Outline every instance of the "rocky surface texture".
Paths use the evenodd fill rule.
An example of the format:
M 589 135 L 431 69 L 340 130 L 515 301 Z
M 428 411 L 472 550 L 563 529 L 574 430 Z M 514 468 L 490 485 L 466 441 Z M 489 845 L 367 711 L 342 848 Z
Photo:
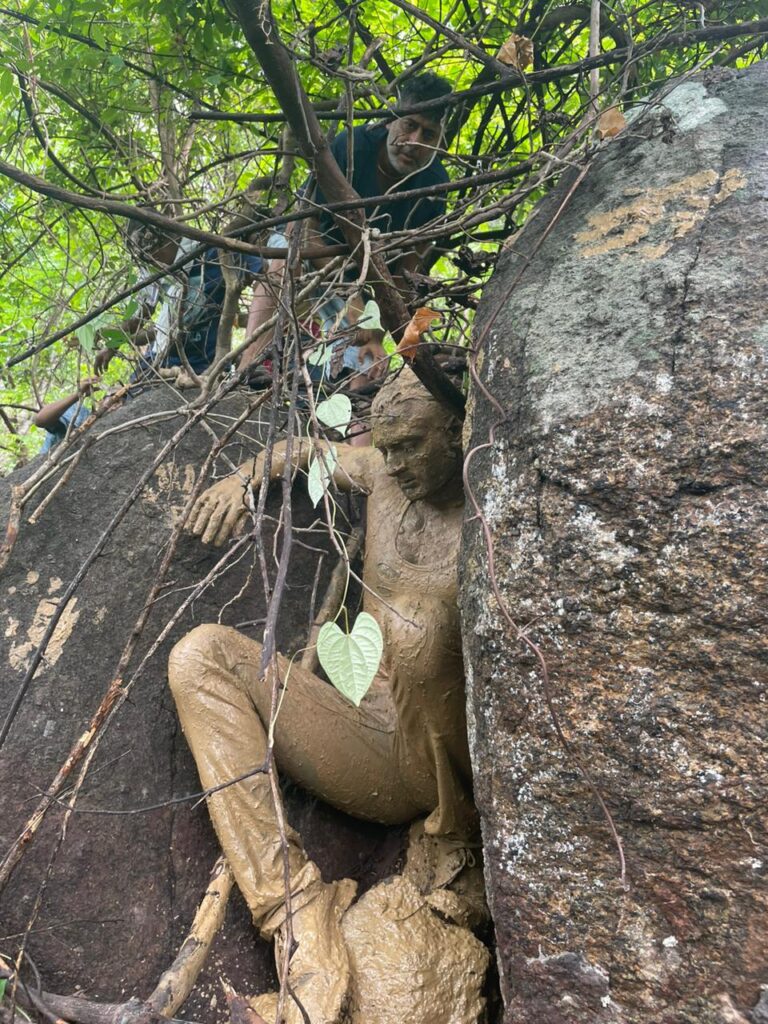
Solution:
M 543 653 L 550 675 L 551 709 L 535 652 L 515 638 L 489 585 L 489 555 L 477 520 L 466 523 L 462 594 L 470 731 L 503 993 L 508 1024 L 741 1024 L 762 1020 L 761 985 L 768 981 L 768 906 L 766 832 L 766 628 L 768 341 L 768 65 L 703 77 L 683 84 L 600 150 L 573 194 L 575 171 L 542 206 L 513 240 L 483 298 L 475 337 L 483 346 L 479 376 L 501 412 L 475 387 L 468 446 L 493 445 L 471 457 L 470 481 L 492 539 L 499 592 L 512 618 Z M 578 764 L 584 765 L 611 812 L 626 856 L 626 889 L 621 882 L 617 845 Z M 556 734 L 555 715 L 574 752 L 569 756 Z
M 146 997 L 172 959 L 190 924 L 218 851 L 204 805 L 183 803 L 146 813 L 114 817 L 74 814 L 41 907 L 27 946 L 48 991 L 71 993 L 76 987 L 91 998 L 118 1001 L 129 996 Z M 104 695 L 157 572 L 173 526 L 216 434 L 220 437 L 244 407 L 245 396 L 234 396 L 209 416 L 208 431 L 196 426 L 156 472 L 87 575 L 62 618 L 2 751 L 0 853 L 6 853 Z M 0 592 L 0 721 L 4 718 L 60 597 L 116 511 L 164 443 L 184 423 L 177 394 L 164 390 L 146 393 L 102 420 L 93 430 L 106 435 L 88 449 L 72 475 L 33 524 L 27 520 L 54 482 L 47 484 L 28 505 Z M 176 639 L 197 623 L 219 620 L 260 638 L 265 606 L 260 570 L 251 551 L 189 607 L 135 682 L 129 699 L 110 723 L 79 798 L 79 808 L 126 809 L 156 804 L 200 789 L 194 766 L 179 728 L 166 681 L 167 654 Z M 294 788 L 287 794 L 288 814 L 328 878 L 353 876 L 365 887 L 389 873 L 403 846 L 402 833 L 356 822 L 310 799 Z M 245 906 L 235 890 L 224 926 L 183 1017 L 201 1022 L 229 1018 L 219 978 L 248 994 L 274 987 L 271 949 L 254 936 Z M 307 530 L 317 520 L 300 483 L 294 490 L 294 524 L 298 529 L 278 633 L 279 648 L 292 652 L 307 640 L 318 558 L 329 547 L 323 528 Z M 17 949 L 46 872 L 62 816 L 56 809 L 25 855 L 0 903 L 0 950 L 9 956 Z M 125 679 L 190 592 L 211 570 L 223 553 L 184 536 Z M 264 429 L 252 423 L 237 434 L 216 466 L 224 474 L 258 448 L 252 440 Z M 272 538 L 281 495 L 273 491 L 267 507 L 266 560 L 274 579 Z M 35 465 L 0 483 L 0 507 L 4 532 L 11 487 L 34 471 Z M 326 554 L 317 581 L 316 604 L 320 604 L 335 555 Z

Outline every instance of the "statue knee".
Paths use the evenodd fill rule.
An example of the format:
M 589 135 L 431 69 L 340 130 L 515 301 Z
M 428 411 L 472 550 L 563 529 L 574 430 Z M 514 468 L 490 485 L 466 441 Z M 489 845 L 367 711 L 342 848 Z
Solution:
M 214 624 L 204 624 L 194 628 L 176 643 L 169 656 L 168 671 L 169 686 L 176 697 L 188 686 L 196 684 L 203 666 L 217 660 L 217 655 L 226 645 L 227 636 L 233 632 L 230 628 Z

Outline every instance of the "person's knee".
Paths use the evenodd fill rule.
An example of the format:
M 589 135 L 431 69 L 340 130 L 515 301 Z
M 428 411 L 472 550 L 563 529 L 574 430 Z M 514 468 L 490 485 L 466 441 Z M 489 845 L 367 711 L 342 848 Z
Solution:
M 203 667 L 217 661 L 219 653 L 226 648 L 227 639 L 234 631 L 229 628 L 214 624 L 204 624 L 196 627 L 184 636 L 174 647 L 169 655 L 168 672 L 169 686 L 176 697 L 188 686 L 197 684 Z

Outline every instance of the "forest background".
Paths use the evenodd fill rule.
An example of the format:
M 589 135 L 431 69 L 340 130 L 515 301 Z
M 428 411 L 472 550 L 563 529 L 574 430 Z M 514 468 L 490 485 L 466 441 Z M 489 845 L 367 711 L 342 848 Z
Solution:
M 134 312 L 140 270 L 127 254 L 122 230 L 131 211 L 148 205 L 183 231 L 196 228 L 195 241 L 218 240 L 247 222 L 249 244 L 264 252 L 272 222 L 302 212 L 300 190 L 314 163 L 295 131 L 295 117 L 273 88 L 280 69 L 259 66 L 243 28 L 260 19 L 273 43 L 278 36 L 328 139 L 344 127 L 386 115 L 403 80 L 427 68 L 447 77 L 457 92 L 447 118 L 444 160 L 451 176 L 447 215 L 427 233 L 437 248 L 429 274 L 412 279 L 412 310 L 425 304 L 441 313 L 432 339 L 467 347 L 475 307 L 501 246 L 520 229 L 537 198 L 556 181 L 561 169 L 580 160 L 662 92 L 672 77 L 716 66 L 739 67 L 762 58 L 768 49 L 768 0 L 558 3 L 553 0 L 510 2 L 487 0 L 367 0 L 363 2 L 282 0 L 273 5 L 161 0 L 105 4 L 90 0 L 32 0 L 0 9 L 0 170 L 4 184 L 0 205 L 0 473 L 24 464 L 40 447 L 43 433 L 30 425 L 34 411 L 92 374 L 96 347 L 122 341 L 116 325 Z M 127 379 L 131 364 L 115 358 L 105 380 L 109 385 Z M 245 340 L 237 320 L 224 348 Z

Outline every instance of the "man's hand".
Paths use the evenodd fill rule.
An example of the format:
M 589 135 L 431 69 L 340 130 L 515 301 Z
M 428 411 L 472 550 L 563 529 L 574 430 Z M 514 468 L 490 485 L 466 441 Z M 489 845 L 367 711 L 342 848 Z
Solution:
M 370 380 L 378 380 L 385 376 L 389 367 L 389 358 L 383 346 L 384 332 L 374 329 L 358 329 L 355 335 L 354 344 L 358 351 L 359 362 L 362 372 L 367 373 Z M 366 357 L 370 357 L 371 363 L 367 369 L 363 369 Z
M 199 380 L 193 379 L 184 367 L 179 366 L 165 367 L 158 367 L 157 372 L 162 379 L 173 382 L 174 386 L 180 390 L 193 388 L 199 386 Z
M 106 370 L 116 353 L 115 349 L 109 348 L 101 348 L 96 354 L 94 361 L 94 368 L 97 374 L 101 374 Z
M 200 537 L 203 543 L 211 543 L 218 547 L 233 535 L 249 511 L 246 502 L 246 479 L 244 474 L 239 472 L 218 482 L 207 489 L 198 499 L 192 509 L 187 525 L 188 531 L 194 535 Z
M 93 395 L 92 394 L 97 390 L 101 388 L 99 375 L 81 380 L 79 388 L 79 392 L 82 397 Z

